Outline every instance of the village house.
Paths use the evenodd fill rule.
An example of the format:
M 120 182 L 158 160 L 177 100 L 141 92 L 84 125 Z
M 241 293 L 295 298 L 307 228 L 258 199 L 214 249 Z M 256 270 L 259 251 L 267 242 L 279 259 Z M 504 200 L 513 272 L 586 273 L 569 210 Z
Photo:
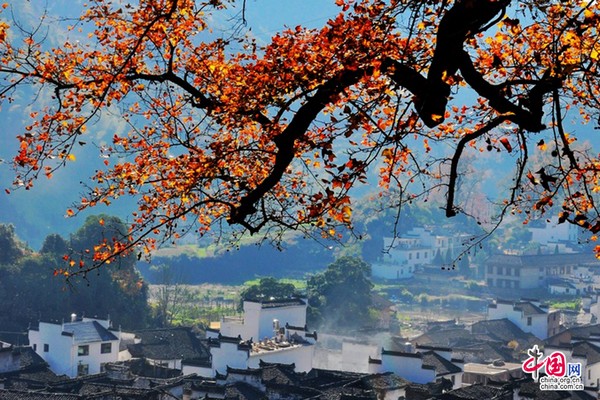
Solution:
M 74 313 L 68 323 L 39 322 L 39 326 L 29 329 L 28 334 L 30 344 L 34 351 L 44 359 L 56 374 L 72 377 L 90 374 L 96 374 L 102 371 L 106 363 L 118 361 L 120 339 L 109 329 L 111 321 L 93 318 L 86 318 L 78 319 Z
M 224 374 L 229 367 L 239 369 L 256 368 L 263 362 L 286 364 L 294 364 L 296 372 L 306 372 L 311 370 L 313 366 L 314 347 L 317 337 L 317 332 L 309 332 L 306 326 L 306 312 L 307 304 L 304 299 L 293 298 L 287 299 L 256 301 L 244 301 L 244 314 L 242 318 L 223 318 L 220 329 L 207 329 L 207 344 L 210 354 L 210 362 L 189 360 L 183 362 L 182 369 L 185 374 L 196 373 L 202 376 L 213 377 L 219 374 Z
M 463 360 L 452 358 L 452 349 L 448 348 L 428 346 L 416 346 L 415 352 L 406 352 L 394 351 L 382 349 L 381 354 L 379 359 L 369 358 L 370 373 L 374 373 L 391 372 L 409 381 L 420 384 L 432 383 L 442 379 L 445 379 L 451 382 L 453 388 L 458 388 L 462 385 L 463 365 Z
M 556 345 L 551 345 L 547 344 L 544 348 L 544 355 L 547 356 L 556 351 L 563 353 L 568 363 L 581 363 L 581 376 L 583 380 L 584 386 L 600 389 L 600 338 L 596 338 L 592 340 L 588 340 L 581 338 L 573 337 L 570 344 Z
M 590 252 L 588 253 L 521 255 L 498 254 L 491 257 L 486 261 L 485 278 L 488 287 L 496 289 L 524 289 L 547 288 L 548 283 L 561 279 L 569 280 L 582 274 L 587 274 L 591 267 L 597 269 L 600 265 L 600 261 Z
M 175 328 L 151 329 L 137 331 L 132 334 L 123 334 L 122 337 L 129 340 L 128 336 L 133 336 L 133 340 L 126 345 L 126 350 L 120 353 L 119 360 L 126 360 L 134 358 L 140 358 L 146 360 L 149 364 L 161 367 L 181 370 L 183 361 L 199 363 L 206 363 L 210 361 L 210 354 L 206 346 L 197 337 L 190 328 L 184 327 L 173 327 Z
M 418 267 L 429 265 L 435 262 L 436 256 L 440 263 L 444 262 L 447 258 L 452 257 L 460 252 L 464 243 L 468 241 L 469 236 L 465 235 L 458 235 L 452 236 L 435 234 L 432 229 L 420 227 L 411 230 L 398 238 L 385 237 L 382 260 L 372 263 L 372 272 L 373 276 L 388 279 L 404 279 L 411 278 Z
M 532 299 L 523 299 L 519 301 L 507 301 L 498 299 L 487 305 L 487 320 L 495 320 L 505 318 L 517 325 L 522 331 L 531 333 L 542 340 L 559 332 L 560 326 L 560 313 L 557 311 L 550 311 L 547 305 L 541 304 L 538 300 Z

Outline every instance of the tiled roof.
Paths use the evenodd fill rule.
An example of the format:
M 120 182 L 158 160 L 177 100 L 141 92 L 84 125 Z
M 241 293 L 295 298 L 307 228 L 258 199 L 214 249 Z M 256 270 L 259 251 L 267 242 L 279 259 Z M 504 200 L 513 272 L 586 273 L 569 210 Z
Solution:
M 266 396 L 263 392 L 251 385 L 247 383 L 243 382 L 237 382 L 227 386 L 225 392 L 225 400 L 268 400 Z
M 279 307 L 298 306 L 306 305 L 305 301 L 299 298 L 292 298 L 288 299 L 282 299 L 268 300 L 264 300 L 260 301 L 262 308 L 275 308 Z
M 371 388 L 377 391 L 386 390 L 393 390 L 405 387 L 411 383 L 407 380 L 391 372 L 375 374 L 368 375 L 360 379 L 361 383 L 365 385 L 366 387 Z
M 472 338 L 471 332 L 463 328 L 454 328 L 452 329 L 438 329 L 429 331 L 411 340 L 412 344 L 448 347 L 454 347 L 462 339 L 466 338 L 470 341 Z
M 526 342 L 526 344 L 541 344 L 542 342 L 532 334 L 523 331 L 511 321 L 505 318 L 501 319 L 493 320 L 486 320 L 477 322 L 472 325 L 471 328 L 472 333 L 477 334 L 483 334 L 488 336 L 491 338 L 504 343 L 507 343 L 514 340 Z
M 261 369 L 262 374 L 261 376 L 261 380 L 266 383 L 269 383 L 285 385 L 297 385 L 299 381 L 299 376 L 294 372 L 294 368 L 284 365 L 269 365 L 267 366 L 262 366 Z
M 42 392 L 20 391 L 6 390 L 0 389 L 0 400 L 77 400 L 84 399 L 84 397 L 77 395 L 70 394 L 52 393 Z
M 514 310 L 522 311 L 524 315 L 529 316 L 527 315 L 547 314 L 547 312 L 541 309 L 541 308 L 530 302 L 519 302 L 514 305 Z
M 485 386 L 478 384 L 468 386 L 447 392 L 441 395 L 436 396 L 435 398 L 441 400 L 500 400 L 511 399 L 513 398 L 512 391 L 508 389 L 489 386 Z
M 477 342 L 473 343 L 469 343 L 464 346 L 453 347 L 453 355 L 459 356 L 465 360 L 465 362 L 489 363 L 499 359 L 510 362 L 513 361 L 519 361 L 515 356 L 514 351 L 503 343 L 491 342 Z
M 579 392 L 556 391 L 544 391 L 540 390 L 540 386 L 539 382 L 535 382 L 530 379 L 528 381 L 521 383 L 519 388 L 517 394 L 527 399 L 538 400 L 553 400 L 572 399 L 571 393 L 577 393 Z
M 461 369 L 453 363 L 447 360 L 443 357 L 433 351 L 427 351 L 429 352 L 421 353 L 423 356 L 423 367 L 431 367 L 435 368 L 436 376 L 442 376 L 450 374 L 460 373 Z
M 564 337 L 566 338 L 565 342 L 570 342 L 572 337 L 588 338 L 592 335 L 596 335 L 600 334 L 600 324 L 593 324 L 595 325 L 590 325 L 575 327 L 570 328 L 546 339 L 545 342 L 551 344 L 558 344 L 559 339 Z
M 134 333 L 141 341 L 140 343 L 129 345 L 128 349 L 133 357 L 143 357 L 155 360 L 177 360 L 194 359 L 198 360 L 207 359 L 210 357 L 208 350 L 194 334 L 189 328 L 178 327 L 180 328 L 143 330 Z
M 78 321 L 63 324 L 63 335 L 73 336 L 76 343 L 86 343 L 103 341 L 114 341 L 119 339 L 114 334 L 105 328 L 99 323 L 96 321 Z
M 600 263 L 591 252 L 589 253 L 559 254 L 529 255 L 512 255 L 498 254 L 491 257 L 486 261 L 487 265 L 494 265 L 535 268 L 542 267 L 566 266 L 581 265 L 600 265 Z
M 587 358 L 587 365 L 594 364 L 600 362 L 600 347 L 588 342 L 584 341 L 585 342 L 578 342 L 573 345 L 573 355 L 576 356 L 583 357 Z

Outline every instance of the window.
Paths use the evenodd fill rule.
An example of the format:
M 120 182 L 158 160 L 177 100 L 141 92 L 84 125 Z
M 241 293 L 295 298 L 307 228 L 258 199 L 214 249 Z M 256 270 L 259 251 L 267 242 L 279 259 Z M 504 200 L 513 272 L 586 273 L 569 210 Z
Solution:
M 89 375 L 89 364 L 83 364 L 79 363 L 77 367 L 77 376 Z
M 509 267 L 507 267 L 506 270 L 506 274 L 507 276 L 511 276 L 512 274 L 512 269 Z
M 420 254 L 418 251 L 416 254 L 416 259 L 419 259 L 420 258 Z
M 520 287 L 520 282 L 518 281 L 514 281 L 514 288 L 519 289 Z
M 516 276 L 520 276 L 520 271 L 519 269 L 515 269 L 515 271 L 514 275 Z
M 102 343 L 101 346 L 101 354 L 104 354 L 111 353 L 112 349 L 112 344 L 110 343 Z
M 408 255 L 408 259 L 411 260 L 412 260 L 412 253 L 409 253 Z
M 37 349 L 37 344 L 33 344 L 33 350 L 36 351 Z
M 493 267 L 492 265 L 488 265 L 487 270 L 488 274 L 492 274 L 493 272 Z
M 527 317 L 527 326 L 531 326 L 532 324 L 532 317 Z
M 106 372 L 106 364 L 108 363 L 101 363 L 100 366 L 100 371 L 101 373 Z
M 499 275 L 503 275 L 503 268 L 502 266 L 498 266 L 497 269 L 497 274 Z
M 428 258 L 428 254 L 426 251 L 424 254 L 424 258 Z
M 488 278 L 487 281 L 487 286 L 489 287 L 493 287 L 493 280 L 492 278 Z
M 80 345 L 82 346 L 78 346 L 78 356 L 85 356 L 89 355 L 89 345 Z
M 45 352 L 49 352 L 49 344 L 44 344 L 43 351 Z

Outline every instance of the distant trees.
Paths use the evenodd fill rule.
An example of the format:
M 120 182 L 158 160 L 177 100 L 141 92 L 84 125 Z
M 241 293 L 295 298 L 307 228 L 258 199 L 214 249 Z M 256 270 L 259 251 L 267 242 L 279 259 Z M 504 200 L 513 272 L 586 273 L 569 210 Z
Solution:
M 177 271 L 173 266 L 165 264 L 161 264 L 150 268 L 156 272 L 159 278 L 158 285 L 153 295 L 153 300 L 151 306 L 153 325 L 160 327 L 165 327 L 172 326 L 176 315 L 181 312 L 186 304 L 194 301 L 194 295 L 183 282 L 183 278 L 180 270 Z
M 15 235 L 14 226 L 12 225 L 0 225 L 0 264 L 10 264 L 16 261 L 19 257 L 23 255 L 24 249 L 24 245 L 18 242 Z
M 148 319 L 147 288 L 135 268 L 135 257 L 120 258 L 118 264 L 112 264 L 83 278 L 72 280 L 66 284 L 63 278 L 54 276 L 56 271 L 64 261 L 65 255 L 83 252 L 92 243 L 108 233 L 112 229 L 123 225 L 118 218 L 103 216 L 94 216 L 88 218 L 83 226 L 68 241 L 56 234 L 49 235 L 45 240 L 39 253 L 30 250 L 17 238 L 12 226 L 0 225 L 0 252 L 2 259 L 0 263 L 0 326 L 10 326 L 14 329 L 25 329 L 28 323 L 40 320 L 61 320 L 74 312 L 80 315 L 107 317 L 109 315 L 114 324 L 129 328 L 144 328 Z
M 242 309 L 244 300 L 267 300 L 271 298 L 281 299 L 284 298 L 297 297 L 301 294 L 298 292 L 293 284 L 280 281 L 272 277 L 267 277 L 265 278 L 261 278 L 257 285 L 252 285 L 246 288 L 241 292 L 240 297 L 241 297 L 239 307 L 240 311 Z
M 324 272 L 312 276 L 307 283 L 307 289 L 310 307 L 308 317 L 310 324 L 335 328 L 358 328 L 370 323 L 371 290 L 373 285 L 370 279 L 371 273 L 371 265 L 358 258 L 350 257 L 343 257 L 330 264 Z

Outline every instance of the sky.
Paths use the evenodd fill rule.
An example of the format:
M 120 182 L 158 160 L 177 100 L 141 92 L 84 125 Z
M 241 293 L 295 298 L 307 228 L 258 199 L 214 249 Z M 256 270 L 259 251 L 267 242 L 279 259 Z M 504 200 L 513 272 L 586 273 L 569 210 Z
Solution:
M 14 175 L 9 165 L 18 147 L 16 135 L 22 133 L 33 107 L 27 100 L 29 93 L 19 92 L 14 94 L 15 102 L 3 105 L 0 109 L 0 198 L 0 223 L 14 223 L 19 237 L 25 241 L 34 249 L 39 249 L 44 237 L 51 233 L 59 233 L 66 237 L 84 223 L 86 213 L 75 218 L 65 218 L 66 209 L 79 200 L 83 191 L 80 181 L 85 181 L 101 163 L 97 147 L 91 146 L 78 149 L 77 160 L 63 169 L 56 172 L 51 180 L 40 178 L 31 190 L 11 190 L 10 196 L 4 190 L 11 187 Z M 308 27 L 320 27 L 337 14 L 339 9 L 332 0 L 246 0 L 246 29 L 261 44 L 268 43 L 270 37 L 285 27 L 300 25 Z M 35 26 L 46 9 L 48 21 L 52 21 L 48 31 L 48 44 L 57 45 L 63 41 L 67 35 L 74 35 L 65 31 L 66 23 L 60 23 L 57 18 L 75 18 L 80 14 L 84 0 L 11 0 L 9 8 L 1 15 L 7 19 L 12 14 L 26 26 Z M 97 143 L 102 143 L 103 137 L 112 136 L 112 132 L 126 129 L 122 122 L 114 119 L 96 126 L 90 132 L 96 136 Z M 126 217 L 136 205 L 130 200 L 111 204 L 110 208 L 96 207 L 86 214 L 108 213 Z M 237 1 L 236 6 L 214 21 L 215 33 L 228 28 L 240 13 L 242 1 Z M 36 99 L 38 103 L 44 100 Z

